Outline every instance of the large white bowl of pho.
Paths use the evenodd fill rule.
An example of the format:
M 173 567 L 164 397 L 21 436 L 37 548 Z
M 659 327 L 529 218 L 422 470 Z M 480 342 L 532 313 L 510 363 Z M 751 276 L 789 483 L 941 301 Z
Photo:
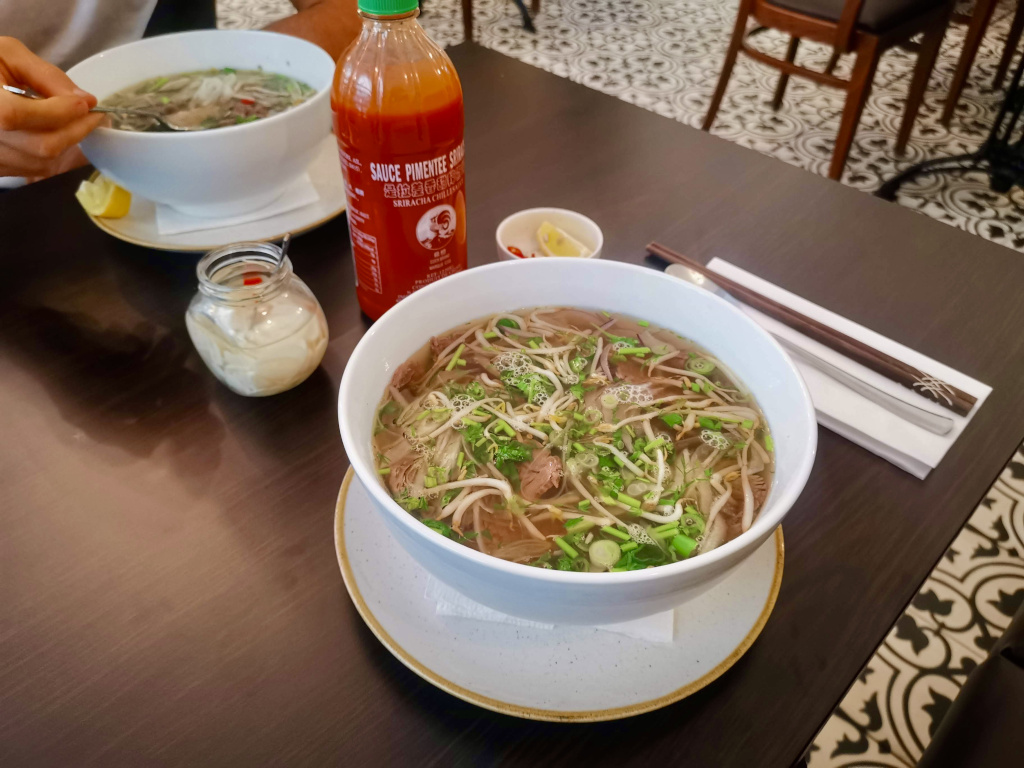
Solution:
M 718 582 L 770 537 L 802 490 L 813 462 L 818 431 L 808 392 L 791 361 L 771 337 L 728 302 L 654 270 L 608 261 L 554 259 L 499 263 L 451 276 L 409 296 L 378 320 L 354 349 L 341 384 L 339 402 L 340 431 L 352 466 L 396 540 L 433 575 L 477 602 L 509 614 L 550 623 L 597 624 L 630 620 L 677 606 Z
M 263 31 L 206 30 L 155 37 L 123 45 L 88 58 L 68 71 L 71 78 L 81 87 L 95 94 L 102 105 L 125 107 L 160 113 L 171 123 L 193 129 L 187 132 L 157 132 L 152 121 L 114 117 L 110 127 L 100 127 L 80 144 L 88 159 L 103 173 L 133 193 L 196 216 L 213 217 L 236 215 L 268 205 L 304 172 L 330 130 L 330 86 L 335 65 L 327 53 L 312 43 L 295 37 Z

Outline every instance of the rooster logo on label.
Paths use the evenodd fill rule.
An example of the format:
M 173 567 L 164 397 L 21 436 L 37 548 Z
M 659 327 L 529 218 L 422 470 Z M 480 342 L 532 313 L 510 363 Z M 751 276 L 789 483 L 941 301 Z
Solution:
M 456 229 L 456 211 L 451 205 L 444 204 L 433 208 L 424 213 L 418 222 L 416 228 L 416 237 L 422 246 L 431 250 L 438 250 L 443 247 L 452 239 Z

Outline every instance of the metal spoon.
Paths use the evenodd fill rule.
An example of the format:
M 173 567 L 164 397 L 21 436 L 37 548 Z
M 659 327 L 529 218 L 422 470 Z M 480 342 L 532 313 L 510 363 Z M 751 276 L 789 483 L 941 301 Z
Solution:
M 187 132 L 197 130 L 200 128 L 180 126 L 169 122 L 161 115 L 147 111 L 128 108 L 95 106 L 89 112 L 111 114 L 119 114 L 142 117 L 155 121 L 160 126 L 159 130 L 179 132 Z M 2 88 L 6 91 L 18 96 L 37 100 L 45 98 L 33 91 L 4 84 Z
M 790 354 L 854 392 L 877 404 L 906 421 L 938 435 L 947 435 L 955 424 L 952 419 L 911 404 L 880 389 L 783 338 L 772 335 Z M 730 294 L 704 275 L 680 265 L 669 265 L 666 273 L 693 284 L 725 299 L 734 304 L 740 303 Z

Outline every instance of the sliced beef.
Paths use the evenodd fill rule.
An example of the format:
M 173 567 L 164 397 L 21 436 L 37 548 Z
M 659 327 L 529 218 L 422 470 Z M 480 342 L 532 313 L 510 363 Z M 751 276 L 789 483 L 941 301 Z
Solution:
M 559 458 L 551 454 L 549 450 L 545 449 L 534 456 L 532 460 L 519 465 L 519 472 L 521 483 L 521 495 L 528 500 L 535 501 L 541 498 L 547 493 L 560 485 L 562 474 L 562 464 Z
M 398 367 L 393 375 L 391 383 L 396 389 L 400 390 L 407 386 L 414 380 L 424 373 L 422 365 L 415 361 L 410 360 Z
M 626 361 L 615 363 L 614 368 L 615 377 L 630 383 L 646 383 L 649 379 L 643 369 L 643 363 L 627 355 Z
M 387 484 L 394 495 L 400 495 L 402 491 L 408 489 L 415 484 L 422 463 L 420 457 L 416 454 L 411 454 L 403 458 L 391 463 L 389 467 L 391 471 L 387 476 Z
M 742 515 L 743 509 L 743 491 L 741 479 L 737 478 L 732 483 L 730 499 L 722 508 L 721 513 L 730 519 L 738 521 Z M 768 494 L 768 487 L 763 475 L 749 475 L 749 481 L 754 501 L 755 512 L 760 509 Z
M 430 344 L 434 360 L 436 361 L 440 355 L 459 335 L 453 333 L 442 336 L 436 336 L 431 338 Z

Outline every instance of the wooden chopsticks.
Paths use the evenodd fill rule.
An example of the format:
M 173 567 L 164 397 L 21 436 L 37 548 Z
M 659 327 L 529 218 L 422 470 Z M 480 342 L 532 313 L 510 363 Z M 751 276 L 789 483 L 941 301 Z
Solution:
M 647 247 L 648 252 L 665 260 L 679 264 L 706 276 L 739 300 L 876 372 L 960 415 L 966 416 L 977 402 L 975 397 L 933 376 L 927 374 L 906 363 L 760 294 L 658 243 L 650 243 Z

